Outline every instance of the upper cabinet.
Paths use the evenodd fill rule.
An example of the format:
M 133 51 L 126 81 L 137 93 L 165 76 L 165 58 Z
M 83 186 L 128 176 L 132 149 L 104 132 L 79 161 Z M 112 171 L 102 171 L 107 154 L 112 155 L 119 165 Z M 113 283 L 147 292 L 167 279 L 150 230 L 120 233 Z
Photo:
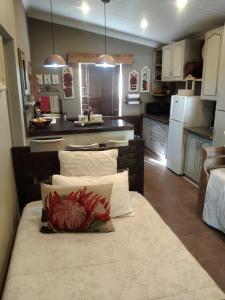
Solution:
M 222 45 L 221 56 L 220 69 L 219 78 L 218 91 L 217 106 L 217 110 L 220 110 L 225 111 L 225 26 L 224 28 L 224 32 Z
M 194 60 L 199 61 L 200 53 L 200 42 L 196 40 L 183 40 L 163 47 L 162 62 L 162 81 L 182 81 L 184 78 L 184 67 L 187 62 L 192 61 Z
M 205 38 L 204 60 L 203 71 L 203 78 L 201 94 L 201 98 L 203 99 L 216 101 L 217 99 L 218 88 L 219 80 L 219 75 L 221 58 L 222 50 L 223 37 L 224 27 L 220 27 L 210 31 L 206 33 Z
M 167 81 L 171 76 L 171 72 L 172 66 L 171 62 L 172 54 L 172 48 L 169 44 L 168 46 L 163 47 L 162 62 L 162 81 Z

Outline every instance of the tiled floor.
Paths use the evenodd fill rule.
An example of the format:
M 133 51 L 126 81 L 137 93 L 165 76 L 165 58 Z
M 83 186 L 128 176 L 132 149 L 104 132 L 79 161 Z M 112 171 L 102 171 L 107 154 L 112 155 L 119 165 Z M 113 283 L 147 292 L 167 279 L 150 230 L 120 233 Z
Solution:
M 186 247 L 205 269 L 225 293 L 225 235 L 218 232 L 210 228 L 202 222 L 196 211 L 197 203 L 197 188 L 186 180 L 170 171 L 164 166 L 153 156 L 149 154 L 146 154 L 145 159 L 145 196 L 150 202 L 163 219 L 171 228 L 184 244 Z

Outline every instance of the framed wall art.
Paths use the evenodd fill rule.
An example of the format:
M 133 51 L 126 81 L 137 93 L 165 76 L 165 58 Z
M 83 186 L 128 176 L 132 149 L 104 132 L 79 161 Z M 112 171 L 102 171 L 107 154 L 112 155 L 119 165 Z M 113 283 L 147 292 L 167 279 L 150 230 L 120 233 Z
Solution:
M 150 71 L 149 67 L 145 66 L 144 66 L 141 71 L 141 92 L 144 93 L 148 93 L 150 89 Z
M 3 44 L 3 40 L 1 36 L 0 37 L 0 91 L 2 90 L 6 90 L 6 77 L 5 70 L 4 55 Z
M 43 79 L 43 75 L 41 74 L 36 74 L 36 78 L 38 85 L 43 85 L 44 83 Z
M 23 103 L 26 104 L 27 100 L 27 99 L 26 95 L 27 97 L 30 93 L 29 80 L 28 74 L 28 70 L 26 65 L 25 56 L 24 52 L 18 48 L 18 53 L 19 67 L 20 75 L 21 87 L 22 91 Z
M 44 84 L 47 85 L 51 85 L 52 84 L 51 75 L 52 74 L 44 74 Z
M 139 73 L 137 71 L 133 70 L 133 71 L 129 73 L 128 91 L 131 92 L 137 92 L 139 89 Z
M 74 88 L 73 75 L 73 71 L 72 67 L 68 66 L 62 69 L 62 77 L 63 85 L 64 99 L 73 99 L 74 97 Z
M 59 75 L 57 74 L 52 74 L 52 84 L 55 85 L 59 85 Z

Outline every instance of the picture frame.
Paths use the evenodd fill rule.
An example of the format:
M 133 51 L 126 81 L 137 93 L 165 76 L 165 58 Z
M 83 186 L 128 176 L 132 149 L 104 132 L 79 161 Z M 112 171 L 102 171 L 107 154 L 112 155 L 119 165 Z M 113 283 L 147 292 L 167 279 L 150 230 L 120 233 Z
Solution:
M 135 70 L 134 70 L 130 72 L 129 75 L 128 90 L 130 92 L 138 92 L 139 90 L 139 73 Z
M 52 74 L 52 84 L 55 85 L 59 85 L 59 75 L 57 74 Z
M 71 66 L 67 66 L 67 67 L 62 68 L 62 73 L 63 91 L 64 92 L 63 95 L 64 99 L 74 99 L 74 87 L 73 72 L 73 68 Z
M 5 90 L 6 90 L 6 77 L 5 68 L 4 55 L 3 40 L 1 36 L 0 37 L 0 91 Z
M 52 74 L 44 74 L 44 84 L 47 85 L 51 85 L 52 84 L 51 75 Z
M 43 85 L 44 83 L 43 78 L 43 74 L 36 74 L 36 78 L 38 85 Z
M 20 49 L 18 47 L 18 52 L 19 70 L 20 74 L 21 88 L 23 100 L 23 103 L 26 104 L 27 102 L 27 96 L 29 96 L 30 92 L 29 80 L 28 75 L 28 70 L 26 64 L 25 56 L 24 52 Z
M 141 71 L 141 92 L 144 93 L 148 93 L 150 90 L 150 68 L 148 66 L 144 66 Z

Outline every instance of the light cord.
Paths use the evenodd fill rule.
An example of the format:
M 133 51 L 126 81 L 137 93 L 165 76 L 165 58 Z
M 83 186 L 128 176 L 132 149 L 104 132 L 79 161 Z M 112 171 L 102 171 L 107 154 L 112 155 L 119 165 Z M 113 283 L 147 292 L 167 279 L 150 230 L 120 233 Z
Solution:
M 51 27 L 52 41 L 53 50 L 53 54 L 55 54 L 55 46 L 54 31 L 54 26 L 53 17 L 53 13 L 52 0 L 50 0 L 51 10 Z

